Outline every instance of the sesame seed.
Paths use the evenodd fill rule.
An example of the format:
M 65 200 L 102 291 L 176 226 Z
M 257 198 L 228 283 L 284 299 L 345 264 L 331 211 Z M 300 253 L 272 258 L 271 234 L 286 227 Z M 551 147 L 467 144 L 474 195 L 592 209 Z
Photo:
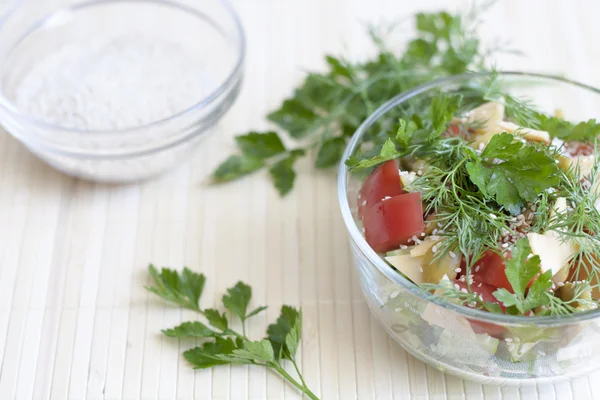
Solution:
M 390 294 L 390 299 L 393 299 L 397 297 L 400 293 L 400 291 L 394 291 L 394 292 Z
M 419 270 L 422 274 L 424 271 L 422 266 L 419 266 Z
M 505 338 L 505 342 L 509 343 L 514 341 L 513 340 L 512 338 L 511 338 Z
M 468 293 L 468 290 L 466 288 L 462 288 L 461 291 L 461 292 L 466 293 Z
M 427 236 L 426 235 L 423 231 L 420 236 L 423 237 Z
M 417 175 L 421 176 L 423 173 L 423 171 L 422 170 L 418 170 L 417 173 Z
M 479 283 L 478 286 L 478 288 L 481 288 L 482 287 L 482 283 Z
M 406 245 L 400 245 L 400 249 L 404 249 L 403 250 L 408 248 L 408 246 Z
M 393 311 L 397 312 L 401 312 L 403 310 L 399 307 L 398 307 Z
M 502 248 L 504 248 L 505 249 L 509 247 L 509 243 L 504 243 L 503 245 L 502 243 Z
M 386 196 L 381 200 L 383 201 L 393 198 L 390 196 Z
M 479 272 L 479 271 L 481 267 L 481 265 L 477 265 L 474 270 L 476 271 L 474 272 Z
M 456 289 L 456 290 L 460 290 L 460 286 L 458 284 L 454 284 L 454 285 Z
M 455 257 L 456 259 L 456 254 L 452 251 L 449 252 L 450 257 L 454 259 Z
M 436 235 L 438 233 L 438 229 L 437 228 L 433 230 L 432 233 L 434 235 Z
M 362 233 L 366 233 L 366 230 L 363 226 L 362 231 Z
M 365 199 L 362 203 L 362 206 L 366 206 L 367 205 L 367 201 Z
M 558 282 L 555 284 L 559 287 L 563 287 L 564 286 L 564 282 Z
M 362 196 L 361 193 L 358 193 L 357 199 L 358 198 L 360 200 Z
M 495 219 L 493 220 L 497 219 L 497 216 L 491 213 L 489 214 L 490 218 Z
M 434 245 L 432 248 L 432 252 L 435 253 L 436 253 L 438 249 L 437 246 L 438 245 Z
M 462 272 L 461 271 L 461 268 L 456 268 L 454 271 L 458 273 Z

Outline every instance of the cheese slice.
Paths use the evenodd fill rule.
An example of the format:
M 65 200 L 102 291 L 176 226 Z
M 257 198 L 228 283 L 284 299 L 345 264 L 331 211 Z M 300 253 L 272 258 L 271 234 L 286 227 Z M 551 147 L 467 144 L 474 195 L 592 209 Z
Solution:
M 385 258 L 389 263 L 397 269 L 408 278 L 416 284 L 420 284 L 424 282 L 423 271 L 423 261 L 422 257 L 414 257 L 409 254 L 403 254 L 399 255 L 391 256 Z
M 562 242 L 555 231 L 549 231 L 544 234 L 530 233 L 527 235 L 531 249 L 533 254 L 540 256 L 540 265 L 542 272 L 552 270 L 553 280 L 555 283 L 564 282 L 567 278 L 569 270 L 569 262 L 575 252 L 573 245 L 568 242 Z
M 502 121 L 499 125 L 499 132 L 506 132 L 511 134 L 515 133 L 523 136 L 523 138 L 529 141 L 541 142 L 546 143 L 550 143 L 551 140 L 549 132 L 522 127 L 514 123 L 506 121 Z
M 466 123 L 470 125 L 474 125 L 477 127 L 476 132 L 481 134 L 490 133 L 497 133 L 499 124 L 501 123 L 504 117 L 504 105 L 497 102 L 487 102 L 475 108 L 466 114 Z
M 580 177 L 586 177 L 590 175 L 594 166 L 594 155 L 589 155 L 585 156 L 575 156 L 573 157 L 559 156 L 558 160 L 559 162 L 558 164 L 561 169 L 566 170 L 573 166 L 573 167 L 577 166 L 579 167 Z
M 450 276 L 453 280 L 457 273 L 456 270 L 460 265 L 460 258 L 456 255 L 446 254 L 440 259 L 435 259 L 434 245 L 439 242 L 439 239 L 432 239 L 429 237 L 419 244 L 410 249 L 410 254 L 396 254 L 385 257 L 387 261 L 402 273 L 414 282 L 418 284 L 423 283 L 438 283 L 445 276 Z
M 423 242 L 413 247 L 410 251 L 410 255 L 413 257 L 421 257 L 427 254 L 428 251 L 438 242 L 439 242 L 439 239 L 433 240 L 435 239 L 431 239 L 431 237 L 427 237 Z

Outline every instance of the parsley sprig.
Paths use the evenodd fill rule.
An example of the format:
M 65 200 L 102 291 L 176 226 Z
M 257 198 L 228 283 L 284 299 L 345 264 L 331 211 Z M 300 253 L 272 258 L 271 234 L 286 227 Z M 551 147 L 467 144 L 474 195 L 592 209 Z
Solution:
M 547 150 L 528 144 L 516 141 L 513 135 L 506 133 L 494 135 L 477 160 L 467 162 L 466 167 L 472 180 L 478 187 L 485 197 L 492 198 L 511 213 L 517 215 L 527 202 L 534 202 L 543 191 L 558 184 L 559 180 L 559 171 L 554 158 Z
M 525 237 L 517 241 L 512 251 L 512 257 L 505 262 L 506 267 L 505 272 L 508 279 L 514 292 L 514 294 L 503 288 L 499 289 L 492 294 L 507 307 L 507 312 L 513 314 L 524 314 L 536 308 L 549 304 L 551 297 L 555 297 L 548 291 L 552 285 L 552 271 L 550 270 L 543 273 L 538 276 L 527 290 L 528 284 L 537 276 L 540 271 L 540 257 L 537 255 L 531 255 L 531 249 L 528 241 Z
M 164 268 L 159 271 L 151 264 L 148 269 L 153 283 L 147 289 L 165 300 L 184 308 L 188 308 L 204 316 L 208 324 L 198 321 L 185 322 L 173 328 L 162 331 L 167 336 L 177 338 L 193 338 L 202 340 L 202 344 L 183 353 L 184 357 L 196 369 L 213 367 L 221 365 L 250 365 L 261 366 L 276 372 L 312 400 L 318 400 L 317 396 L 308 388 L 298 366 L 296 355 L 301 340 L 302 328 L 302 311 L 295 308 L 284 305 L 276 322 L 268 326 L 266 337 L 260 340 L 250 340 L 246 334 L 246 324 L 247 320 L 265 310 L 265 305 L 249 310 L 252 294 L 251 287 L 240 281 L 222 296 L 222 304 L 226 310 L 241 321 L 242 329 L 241 333 L 232 328 L 226 313 L 215 309 L 202 309 L 199 302 L 206 282 L 204 274 L 198 274 L 186 268 L 180 273 L 172 269 Z M 284 366 L 285 362 L 289 362 L 294 368 L 297 378 L 293 377 Z
M 268 115 L 268 120 L 278 127 L 279 131 L 253 132 L 235 137 L 239 152 L 231 156 L 218 166 L 212 176 L 214 183 L 236 180 L 260 170 L 267 169 L 280 194 L 285 195 L 292 190 L 296 176 L 294 167 L 297 160 L 306 155 L 314 155 L 314 166 L 319 169 L 330 168 L 338 164 L 349 139 L 363 121 L 380 106 L 396 95 L 416 86 L 434 79 L 483 68 L 488 55 L 481 50 L 480 42 L 475 32 L 478 9 L 465 15 L 454 15 L 444 11 L 432 13 L 419 13 L 415 15 L 416 35 L 408 44 L 403 54 L 398 55 L 385 44 L 382 32 L 372 28 L 369 33 L 379 53 L 365 62 L 352 62 L 342 57 L 326 56 L 327 71 L 320 73 L 310 73 L 290 98 L 286 99 L 280 108 Z M 405 111 L 394 110 L 378 123 L 367 140 L 380 147 L 387 138 L 387 133 Z M 294 143 L 285 147 L 284 142 Z

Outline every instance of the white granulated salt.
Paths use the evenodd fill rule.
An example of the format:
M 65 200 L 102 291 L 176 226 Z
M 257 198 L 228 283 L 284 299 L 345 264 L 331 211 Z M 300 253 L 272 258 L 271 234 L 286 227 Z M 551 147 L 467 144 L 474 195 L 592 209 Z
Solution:
M 21 110 L 37 118 L 62 127 L 86 130 L 118 130 L 144 125 L 170 117 L 191 107 L 207 95 L 207 81 L 201 70 L 202 62 L 195 50 L 183 45 L 141 35 L 129 35 L 115 38 L 109 41 L 65 46 L 36 64 L 16 86 L 12 99 Z

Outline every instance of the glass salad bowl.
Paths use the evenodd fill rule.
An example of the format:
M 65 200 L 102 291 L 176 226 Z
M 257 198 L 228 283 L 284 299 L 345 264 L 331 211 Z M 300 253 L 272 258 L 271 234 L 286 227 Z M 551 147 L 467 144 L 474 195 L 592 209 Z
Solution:
M 54 0 L 50 1 L 18 1 L 8 14 L 0 19 L 0 120 L 5 129 L 45 162 L 64 172 L 81 178 L 106 182 L 129 182 L 153 177 L 182 162 L 230 108 L 237 97 L 242 83 L 245 52 L 245 38 L 242 26 L 234 10 L 226 0 Z
M 419 288 L 385 262 L 366 242 L 358 216 L 357 197 L 366 176 L 350 172 L 343 161 L 339 167 L 338 186 L 339 200 L 363 294 L 370 309 L 393 339 L 414 356 L 444 372 L 486 384 L 521 385 L 566 379 L 591 372 L 600 366 L 600 308 L 565 316 L 519 316 L 491 313 L 444 301 Z M 600 90 L 559 77 L 517 72 L 505 72 L 498 75 L 505 91 L 514 97 L 530 99 L 539 110 L 550 114 L 559 108 L 567 120 L 580 121 L 600 117 Z M 365 121 L 354 135 L 342 159 L 347 159 L 365 144 L 365 137 L 392 130 L 396 118 L 409 115 L 411 109 L 429 102 L 433 95 L 465 87 L 482 84 L 489 79 L 489 74 L 482 73 L 456 76 L 434 81 L 397 96 L 381 107 Z

